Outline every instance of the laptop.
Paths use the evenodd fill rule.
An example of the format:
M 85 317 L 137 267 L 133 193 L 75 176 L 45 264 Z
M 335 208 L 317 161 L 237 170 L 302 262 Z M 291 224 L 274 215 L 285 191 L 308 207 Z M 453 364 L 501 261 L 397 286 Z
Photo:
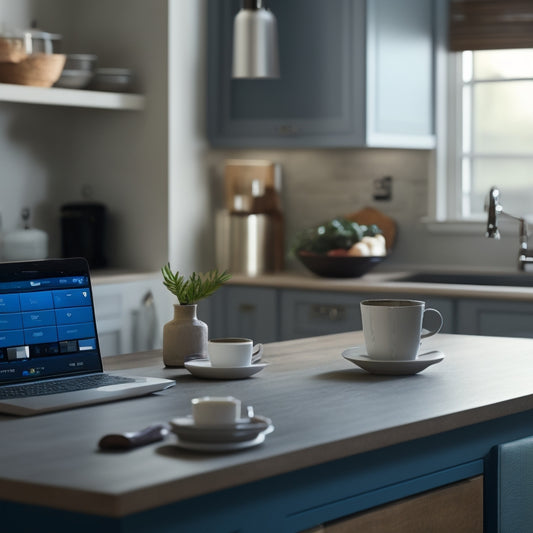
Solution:
M 88 262 L 82 258 L 68 258 L 0 263 L 0 413 L 25 416 L 146 395 L 176 385 L 174 380 L 146 377 L 136 377 L 104 372 L 98 339 Z

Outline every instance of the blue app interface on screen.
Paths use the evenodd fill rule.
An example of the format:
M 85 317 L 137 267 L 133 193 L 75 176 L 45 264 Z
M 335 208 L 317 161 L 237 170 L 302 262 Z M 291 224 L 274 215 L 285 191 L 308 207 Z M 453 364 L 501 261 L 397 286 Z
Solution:
M 89 280 L 87 276 L 82 275 L 7 282 L 0 282 L 0 382 L 35 377 L 99 369 L 100 361 Z

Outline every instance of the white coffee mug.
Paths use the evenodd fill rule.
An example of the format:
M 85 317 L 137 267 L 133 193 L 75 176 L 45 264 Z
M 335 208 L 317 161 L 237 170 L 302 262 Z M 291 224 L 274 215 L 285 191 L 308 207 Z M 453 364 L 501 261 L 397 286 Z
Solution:
M 262 345 L 253 346 L 253 342 L 251 339 L 234 337 L 235 338 L 216 338 L 208 341 L 208 354 L 212 367 L 228 368 L 245 367 L 252 365 L 252 358 L 257 361 L 257 352 L 262 350 Z
M 362 301 L 360 305 L 364 337 L 368 356 L 377 360 L 413 360 L 417 358 L 421 339 L 434 335 L 441 330 L 443 323 L 441 312 L 431 308 L 425 309 L 425 302 L 416 300 L 396 299 L 373 299 Z M 426 333 L 422 333 L 422 324 L 426 313 L 433 313 L 438 317 L 439 323 L 436 328 Z
M 235 424 L 240 417 L 241 409 L 241 401 L 231 396 L 213 397 L 207 396 L 205 397 L 195 398 L 191 400 L 192 408 L 192 415 L 196 425 L 222 425 Z

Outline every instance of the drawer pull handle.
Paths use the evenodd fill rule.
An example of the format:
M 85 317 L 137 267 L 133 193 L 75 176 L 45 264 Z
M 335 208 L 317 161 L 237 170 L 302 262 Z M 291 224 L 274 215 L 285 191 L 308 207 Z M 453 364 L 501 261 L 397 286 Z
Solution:
M 255 305 L 251 304 L 240 304 L 239 307 L 239 312 L 246 313 L 251 313 L 255 311 L 256 307 Z
M 344 306 L 324 305 L 316 304 L 311 307 L 310 317 L 316 319 L 327 319 L 331 321 L 341 321 L 345 320 L 346 314 L 346 309 Z
M 300 133 L 300 128 L 296 126 L 289 124 L 284 124 L 280 126 L 279 127 L 279 134 L 286 136 L 288 136 L 295 135 Z

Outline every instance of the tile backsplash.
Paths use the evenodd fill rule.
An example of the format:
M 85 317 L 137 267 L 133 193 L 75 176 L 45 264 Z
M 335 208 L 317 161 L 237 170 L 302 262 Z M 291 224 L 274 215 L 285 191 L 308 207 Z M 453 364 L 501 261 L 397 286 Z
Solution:
M 381 150 L 337 150 L 248 151 L 244 152 L 210 151 L 210 163 L 212 179 L 223 180 L 225 159 L 267 159 L 278 163 L 282 166 L 283 200 L 288 235 L 300 229 L 310 226 L 337 215 L 352 213 L 365 206 L 372 206 L 381 210 L 401 223 L 405 221 L 415 221 L 426 215 L 427 197 L 427 178 L 430 153 L 424 151 Z M 385 176 L 392 176 L 392 199 L 388 201 L 373 201 L 374 180 Z M 221 205 L 221 198 L 215 198 L 217 205 Z
M 382 265 L 383 269 L 417 268 L 423 265 L 436 267 L 448 265 L 486 268 L 490 267 L 515 268 L 515 235 L 507 236 L 500 241 L 485 239 L 482 231 L 432 233 L 421 220 L 428 214 L 428 185 L 433 153 L 423 150 L 364 149 L 307 149 L 298 150 L 209 150 L 208 163 L 213 206 L 221 209 L 223 205 L 222 189 L 225 159 L 267 159 L 278 163 L 282 166 L 283 200 L 287 251 L 296 233 L 302 229 L 313 226 L 339 215 L 352 213 L 366 206 L 375 207 L 397 221 L 398 237 L 392 256 Z M 392 176 L 392 194 L 390 200 L 373 200 L 374 181 L 385 176 Z M 287 260 L 287 268 L 299 268 L 297 262 L 289 256 Z
M 210 177 L 213 182 L 213 201 L 216 208 L 223 207 L 222 188 L 225 159 L 268 159 L 280 164 L 282 169 L 282 193 L 287 249 L 298 231 L 340 215 L 353 213 L 366 206 L 375 207 L 395 219 L 399 225 L 415 223 L 426 215 L 427 201 L 427 178 L 430 152 L 425 151 L 336 149 L 337 150 L 229 151 L 212 150 L 209 157 Z M 390 200 L 373 200 L 374 181 L 385 176 L 392 176 L 392 194 Z

